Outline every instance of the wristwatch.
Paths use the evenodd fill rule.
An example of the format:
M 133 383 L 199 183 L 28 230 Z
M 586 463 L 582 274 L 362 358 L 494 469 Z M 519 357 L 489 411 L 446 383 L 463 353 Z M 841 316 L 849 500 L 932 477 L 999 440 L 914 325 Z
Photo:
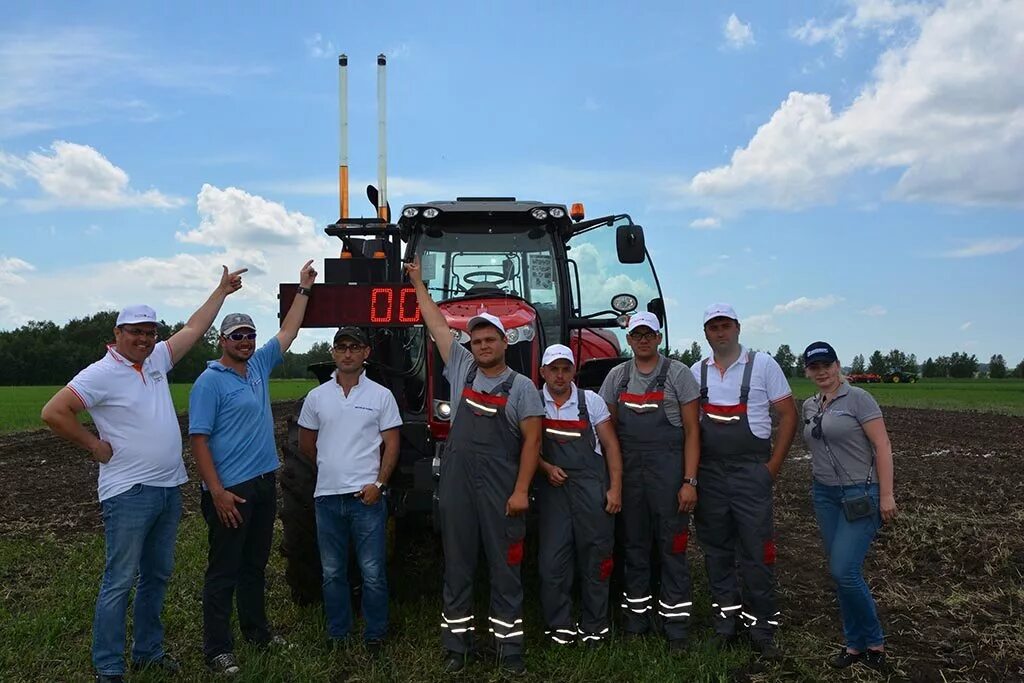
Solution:
M 698 484 L 697 478 L 695 477 L 690 478 L 684 477 L 682 481 L 684 485 L 689 484 L 696 488 Z
M 379 490 L 384 490 L 382 489 L 386 486 L 383 482 L 379 481 L 375 481 L 374 484 Z
M 299 286 L 296 291 L 297 294 L 301 294 L 307 296 L 307 297 L 311 296 L 312 289 L 307 287 Z

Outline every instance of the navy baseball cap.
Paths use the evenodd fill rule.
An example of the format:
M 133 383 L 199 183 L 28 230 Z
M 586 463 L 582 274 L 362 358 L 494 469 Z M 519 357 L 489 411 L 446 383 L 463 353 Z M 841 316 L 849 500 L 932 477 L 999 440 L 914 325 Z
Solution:
M 826 342 L 822 341 L 816 341 L 811 344 L 805 349 L 804 356 L 804 363 L 805 367 L 817 362 L 830 363 L 836 362 L 838 359 L 836 352 L 832 346 Z
M 339 329 L 334 336 L 334 344 L 337 345 L 342 339 L 350 339 L 355 341 L 364 346 L 368 346 L 369 342 L 366 333 L 358 327 L 354 326 L 347 326 Z

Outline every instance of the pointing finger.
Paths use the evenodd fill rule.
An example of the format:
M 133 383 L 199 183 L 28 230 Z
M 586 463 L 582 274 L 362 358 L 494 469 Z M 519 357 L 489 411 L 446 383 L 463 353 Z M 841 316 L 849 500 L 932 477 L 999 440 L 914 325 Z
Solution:
M 247 272 L 248 268 L 247 267 L 231 272 L 230 275 L 231 277 L 235 277 Z M 225 266 L 225 271 L 227 270 Z

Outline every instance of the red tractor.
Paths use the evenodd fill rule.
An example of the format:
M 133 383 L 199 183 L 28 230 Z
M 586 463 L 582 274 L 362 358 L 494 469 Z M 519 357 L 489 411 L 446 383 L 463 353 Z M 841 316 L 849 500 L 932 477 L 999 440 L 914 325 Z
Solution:
M 326 227 L 326 233 L 341 239 L 341 255 L 324 260 L 324 283 L 314 286 L 303 324 L 307 327 L 362 326 L 368 331 L 372 348 L 367 369 L 368 377 L 391 389 L 403 414 L 401 461 L 390 483 L 389 504 L 394 517 L 433 514 L 439 470 L 450 419 L 449 388 L 435 341 L 424 333 L 413 288 L 404 280 L 402 262 L 419 256 L 427 285 L 461 343 L 470 341 L 465 324 L 480 310 L 500 317 L 508 333 L 508 366 L 538 382 L 538 368 L 543 348 L 550 343 L 568 343 L 578 358 L 580 386 L 597 389 L 612 366 L 622 361 L 622 333 L 629 314 L 639 309 L 653 312 L 664 321 L 665 311 L 659 283 L 645 246 L 642 228 L 624 214 L 574 222 L 564 205 L 502 198 L 463 198 L 405 206 L 396 225 L 377 219 L 347 219 Z M 282 473 L 284 540 L 281 548 L 288 562 L 287 576 L 294 598 L 301 603 L 319 599 L 320 567 L 314 532 L 313 491 L 316 471 L 297 451 L 297 427 L 292 420 L 283 448 L 284 460 Z M 298 285 L 284 283 L 280 288 L 280 311 L 287 311 Z M 322 382 L 329 378 L 334 364 L 324 363 L 311 368 Z

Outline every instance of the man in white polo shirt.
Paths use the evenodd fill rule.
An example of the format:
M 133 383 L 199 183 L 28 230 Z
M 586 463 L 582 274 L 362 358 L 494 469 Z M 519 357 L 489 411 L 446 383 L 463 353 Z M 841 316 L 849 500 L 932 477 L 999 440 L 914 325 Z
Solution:
M 774 578 L 775 548 L 772 505 L 772 485 L 790 448 L 797 426 L 797 412 L 788 382 L 780 366 L 766 353 L 745 350 L 739 343 L 740 321 L 730 304 L 712 304 L 704 313 L 704 332 L 714 354 L 690 368 L 700 384 L 701 455 L 699 473 L 700 498 L 695 515 L 696 530 L 705 555 L 716 641 L 723 646 L 735 640 L 740 620 L 748 627 L 752 646 L 765 659 L 776 659 L 782 656 L 773 639 L 780 616 L 776 606 Z M 779 427 L 772 445 L 772 406 L 779 416 Z
M 578 637 L 585 647 L 597 647 L 609 635 L 609 579 L 613 568 L 614 516 L 621 509 L 622 461 L 618 440 L 608 407 L 597 393 L 578 389 L 574 383 L 576 361 L 568 346 L 556 344 L 548 347 L 543 354 L 541 372 L 545 382 L 540 394 L 545 406 L 541 460 L 538 467 L 545 477 L 537 486 L 539 513 L 539 572 L 541 579 L 541 600 L 548 638 L 557 645 L 571 645 Z M 579 570 L 581 611 L 578 627 L 572 618 L 572 594 L 576 566 Z
M 323 571 L 323 594 L 329 640 L 336 643 L 349 637 L 353 624 L 348 576 L 350 540 L 354 546 L 362 577 L 362 609 L 365 620 L 364 641 L 371 653 L 379 653 L 388 628 L 388 594 L 386 570 L 386 540 L 387 504 L 384 489 L 398 461 L 402 420 L 395 398 L 389 390 L 365 376 L 363 366 L 371 351 L 364 331 L 356 327 L 343 327 L 335 335 L 332 355 L 337 367 L 331 380 L 312 390 L 305 399 L 299 418 L 299 451 L 318 466 L 314 493 L 318 543 Z
M 84 448 L 99 465 L 98 489 L 104 523 L 106 547 L 105 568 L 94 615 L 92 657 L 99 682 L 121 681 L 126 669 L 124 658 L 127 608 L 130 590 L 138 578 L 134 608 L 133 667 L 148 666 L 175 673 L 180 665 L 163 650 L 163 630 L 160 615 L 167 584 L 173 567 L 173 552 L 181 508 L 180 486 L 187 478 L 182 459 L 182 439 L 166 375 L 208 330 L 227 296 L 241 288 L 241 270 L 229 273 L 225 266 L 218 286 L 182 329 L 165 341 L 158 341 L 156 311 L 145 305 L 129 306 L 120 312 L 113 331 L 115 340 L 104 357 L 81 371 L 44 406 L 41 417 L 56 434 Z M 83 426 L 75 416 L 85 409 L 92 415 L 99 437 Z

